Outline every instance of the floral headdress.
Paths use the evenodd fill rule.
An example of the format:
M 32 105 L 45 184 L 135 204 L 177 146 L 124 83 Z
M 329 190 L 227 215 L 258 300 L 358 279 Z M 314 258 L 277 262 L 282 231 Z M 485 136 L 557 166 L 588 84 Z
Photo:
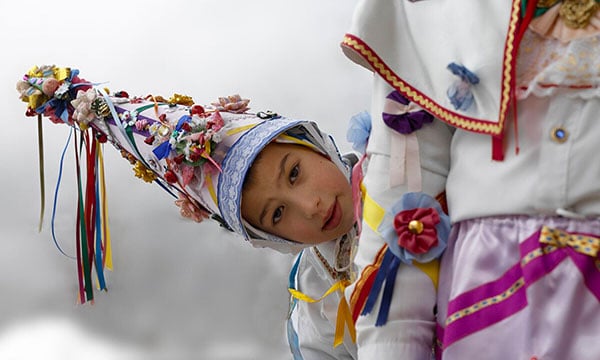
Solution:
M 285 118 L 269 111 L 249 113 L 249 100 L 236 95 L 221 98 L 207 105 L 196 104 L 191 97 L 177 94 L 167 99 L 157 95 L 131 96 L 125 91 L 111 92 L 80 78 L 77 70 L 52 66 L 35 66 L 16 84 L 20 99 L 28 104 L 26 115 L 38 117 L 40 132 L 42 116 L 54 122 L 68 125 L 74 134 L 79 190 L 78 228 L 77 232 L 80 297 L 81 303 L 93 299 L 92 284 L 93 268 L 101 290 L 106 288 L 103 273 L 104 266 L 110 267 L 110 246 L 104 201 L 104 167 L 102 161 L 102 143 L 111 143 L 131 162 L 136 176 L 147 182 L 154 182 L 173 195 L 182 215 L 199 222 L 209 217 L 259 247 L 270 247 L 282 252 L 295 252 L 306 246 L 255 229 L 243 220 L 240 208 L 242 188 L 245 176 L 256 157 L 269 142 L 276 141 L 294 142 L 307 145 L 329 157 L 343 171 L 349 175 L 349 166 L 344 163 L 331 137 L 322 133 L 314 122 Z

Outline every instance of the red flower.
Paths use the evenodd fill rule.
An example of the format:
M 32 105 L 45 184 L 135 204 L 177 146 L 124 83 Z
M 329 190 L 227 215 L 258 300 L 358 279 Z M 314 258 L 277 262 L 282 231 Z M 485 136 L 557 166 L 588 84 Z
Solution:
M 108 139 L 107 135 L 102 133 L 98 133 L 97 135 L 96 133 L 97 139 L 100 143 L 105 143 L 109 140 Z
M 186 122 L 187 123 L 183 123 L 181 127 L 184 131 L 188 132 L 192 131 L 192 128 L 190 124 Z
M 198 105 L 193 105 L 190 110 L 190 114 L 193 115 L 195 114 L 201 116 L 199 115 L 203 115 L 205 113 L 205 109 L 202 106 Z
M 26 112 L 25 115 L 29 117 L 37 116 L 38 115 L 36 111 L 33 108 L 29 107 L 28 107 Z
M 167 170 L 164 175 L 165 180 L 169 183 L 176 183 L 177 181 L 177 175 L 171 170 Z
M 184 154 L 180 154 L 176 156 L 173 159 L 176 164 L 181 164 L 185 158 L 185 155 Z
M 149 145 L 152 145 L 155 139 L 155 136 L 153 135 L 152 135 L 148 136 L 148 137 L 144 139 L 144 142 Z
M 393 226 L 398 236 L 398 245 L 414 254 L 424 254 L 432 248 L 438 245 L 436 225 L 441 221 L 437 212 L 434 208 L 416 208 L 399 212 L 394 218 Z

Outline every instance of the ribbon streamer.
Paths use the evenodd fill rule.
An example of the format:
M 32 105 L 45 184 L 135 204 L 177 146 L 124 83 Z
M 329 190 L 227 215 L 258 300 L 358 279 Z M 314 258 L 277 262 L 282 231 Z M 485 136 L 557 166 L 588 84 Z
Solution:
M 107 222 L 108 218 L 105 191 L 104 169 L 102 151 L 100 142 L 96 139 L 95 130 L 89 128 L 81 131 L 81 137 L 78 142 L 76 131 L 75 150 L 78 196 L 76 240 L 78 277 L 79 287 L 79 300 L 82 304 L 88 301 L 93 301 L 93 272 L 95 269 L 97 288 L 101 290 L 107 290 L 104 272 L 105 268 L 112 269 L 112 259 L 108 226 Z
M 62 179 L 62 175 L 63 169 L 64 159 L 74 131 L 74 130 L 71 126 L 71 129 L 60 158 L 59 167 L 58 177 L 55 189 L 54 196 L 52 213 L 51 222 L 51 231 L 53 240 L 55 245 L 62 254 L 71 259 L 75 259 L 76 258 L 65 253 L 59 244 L 56 237 L 55 229 L 56 209 L 58 201 L 58 197 L 60 186 Z
M 409 192 L 421 192 L 421 174 L 419 150 L 419 146 L 417 137 L 415 133 L 405 135 L 391 131 L 390 178 L 390 187 L 395 187 L 404 184 L 406 178 L 407 187 Z
M 42 115 L 38 114 L 37 118 L 38 132 L 38 149 L 39 167 L 40 189 L 40 214 L 39 219 L 38 232 L 41 232 L 43 223 L 45 208 L 45 187 L 44 162 L 43 139 L 43 132 Z
M 356 342 L 356 333 L 350 310 L 344 294 L 345 288 L 350 283 L 346 280 L 340 280 L 335 283 L 319 298 L 315 299 L 299 291 L 292 288 L 288 289 L 293 298 L 303 301 L 311 303 L 319 302 L 326 297 L 336 291 L 339 291 L 341 295 L 338 307 L 334 340 L 334 347 L 336 347 L 343 343 L 344 333 L 345 326 L 347 327 L 351 338 L 353 342 Z

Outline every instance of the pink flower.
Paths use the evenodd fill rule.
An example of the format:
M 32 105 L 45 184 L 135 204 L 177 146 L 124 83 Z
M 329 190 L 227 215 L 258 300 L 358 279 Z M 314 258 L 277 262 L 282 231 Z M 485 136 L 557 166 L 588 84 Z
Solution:
M 146 119 L 140 119 L 135 122 L 135 126 L 137 130 L 141 131 L 146 129 L 148 122 Z
M 193 179 L 195 175 L 194 174 L 194 168 L 191 166 L 186 165 L 182 164 L 181 166 L 180 164 L 181 170 L 182 184 L 183 186 L 187 186 Z
M 231 96 L 225 97 L 220 97 L 217 102 L 211 103 L 217 110 L 240 114 L 245 112 L 249 109 L 248 105 L 250 101 L 249 99 L 242 99 L 241 96 L 236 94 Z
M 179 199 L 174 202 L 180 209 L 180 213 L 182 217 L 188 218 L 196 222 L 200 222 L 205 219 L 209 217 L 209 213 L 192 202 L 188 199 L 180 195 Z
M 207 129 L 210 129 L 216 132 L 220 130 L 224 125 L 224 121 L 220 114 L 216 112 L 207 123 Z
M 416 208 L 410 210 L 400 211 L 394 218 L 393 225 L 398 237 L 398 245 L 414 254 L 424 254 L 432 248 L 438 245 L 438 240 L 436 226 L 440 221 L 437 211 L 433 208 Z

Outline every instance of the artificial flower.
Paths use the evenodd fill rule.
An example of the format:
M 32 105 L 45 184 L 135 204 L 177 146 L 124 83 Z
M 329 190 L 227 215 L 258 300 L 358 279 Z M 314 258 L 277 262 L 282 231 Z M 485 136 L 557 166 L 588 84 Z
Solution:
M 363 111 L 351 117 L 349 127 L 346 133 L 346 139 L 352 144 L 352 148 L 362 154 L 366 152 L 367 143 L 369 138 L 372 126 L 371 123 L 371 116 L 367 111 Z
M 382 119 L 387 126 L 402 134 L 407 135 L 422 128 L 424 124 L 433 122 L 433 116 L 408 100 L 397 91 L 393 91 L 386 97 L 386 101 L 382 115 Z
M 175 93 L 168 101 L 169 104 L 178 104 L 186 106 L 192 106 L 194 103 L 192 97 L 185 95 L 177 94 Z
M 240 113 L 244 113 L 249 109 L 248 105 L 250 101 L 249 99 L 242 99 L 240 95 L 236 94 L 231 96 L 223 97 L 219 97 L 218 102 L 211 103 L 215 108 L 216 110 L 220 111 L 224 111 L 228 112 L 242 114 Z
M 459 78 L 451 84 L 447 91 L 447 95 L 452 105 L 458 110 L 466 110 L 470 108 L 474 101 L 474 97 L 471 89 L 472 85 L 475 85 L 479 83 L 479 79 L 476 74 L 475 74 L 462 65 L 451 63 L 446 67 Z
M 176 183 L 177 181 L 177 175 L 171 170 L 167 170 L 164 174 L 164 179 L 169 183 Z
M 138 131 L 142 131 L 145 130 L 148 124 L 148 121 L 145 119 L 137 119 L 135 123 L 135 127 Z
M 433 197 L 421 192 L 411 192 L 403 195 L 386 213 L 378 230 L 388 245 L 389 250 L 403 262 L 408 263 L 415 261 L 422 263 L 428 262 L 440 256 L 446 248 L 447 240 L 450 230 L 450 219 L 443 211 L 441 206 Z
M 414 254 L 423 254 L 438 244 L 436 226 L 439 222 L 439 216 L 434 208 L 418 208 L 399 212 L 394 218 L 393 225 L 397 236 L 398 245 L 403 248 Z
M 133 171 L 134 169 L 135 176 L 149 183 L 154 181 L 157 177 L 155 173 L 151 170 L 145 167 L 143 163 L 140 161 L 136 161 L 134 167 Z
M 196 222 L 200 222 L 211 215 L 206 211 L 197 206 L 195 203 L 191 202 L 188 198 L 184 197 L 180 194 L 180 198 L 174 202 L 180 209 L 180 213 L 182 217 L 188 218 Z
M 92 109 L 92 103 L 97 99 L 97 92 L 91 88 L 86 91 L 79 91 L 75 99 L 71 101 L 71 104 L 74 108 L 73 117 L 76 121 L 87 125 L 91 121 L 95 118 L 96 114 Z

